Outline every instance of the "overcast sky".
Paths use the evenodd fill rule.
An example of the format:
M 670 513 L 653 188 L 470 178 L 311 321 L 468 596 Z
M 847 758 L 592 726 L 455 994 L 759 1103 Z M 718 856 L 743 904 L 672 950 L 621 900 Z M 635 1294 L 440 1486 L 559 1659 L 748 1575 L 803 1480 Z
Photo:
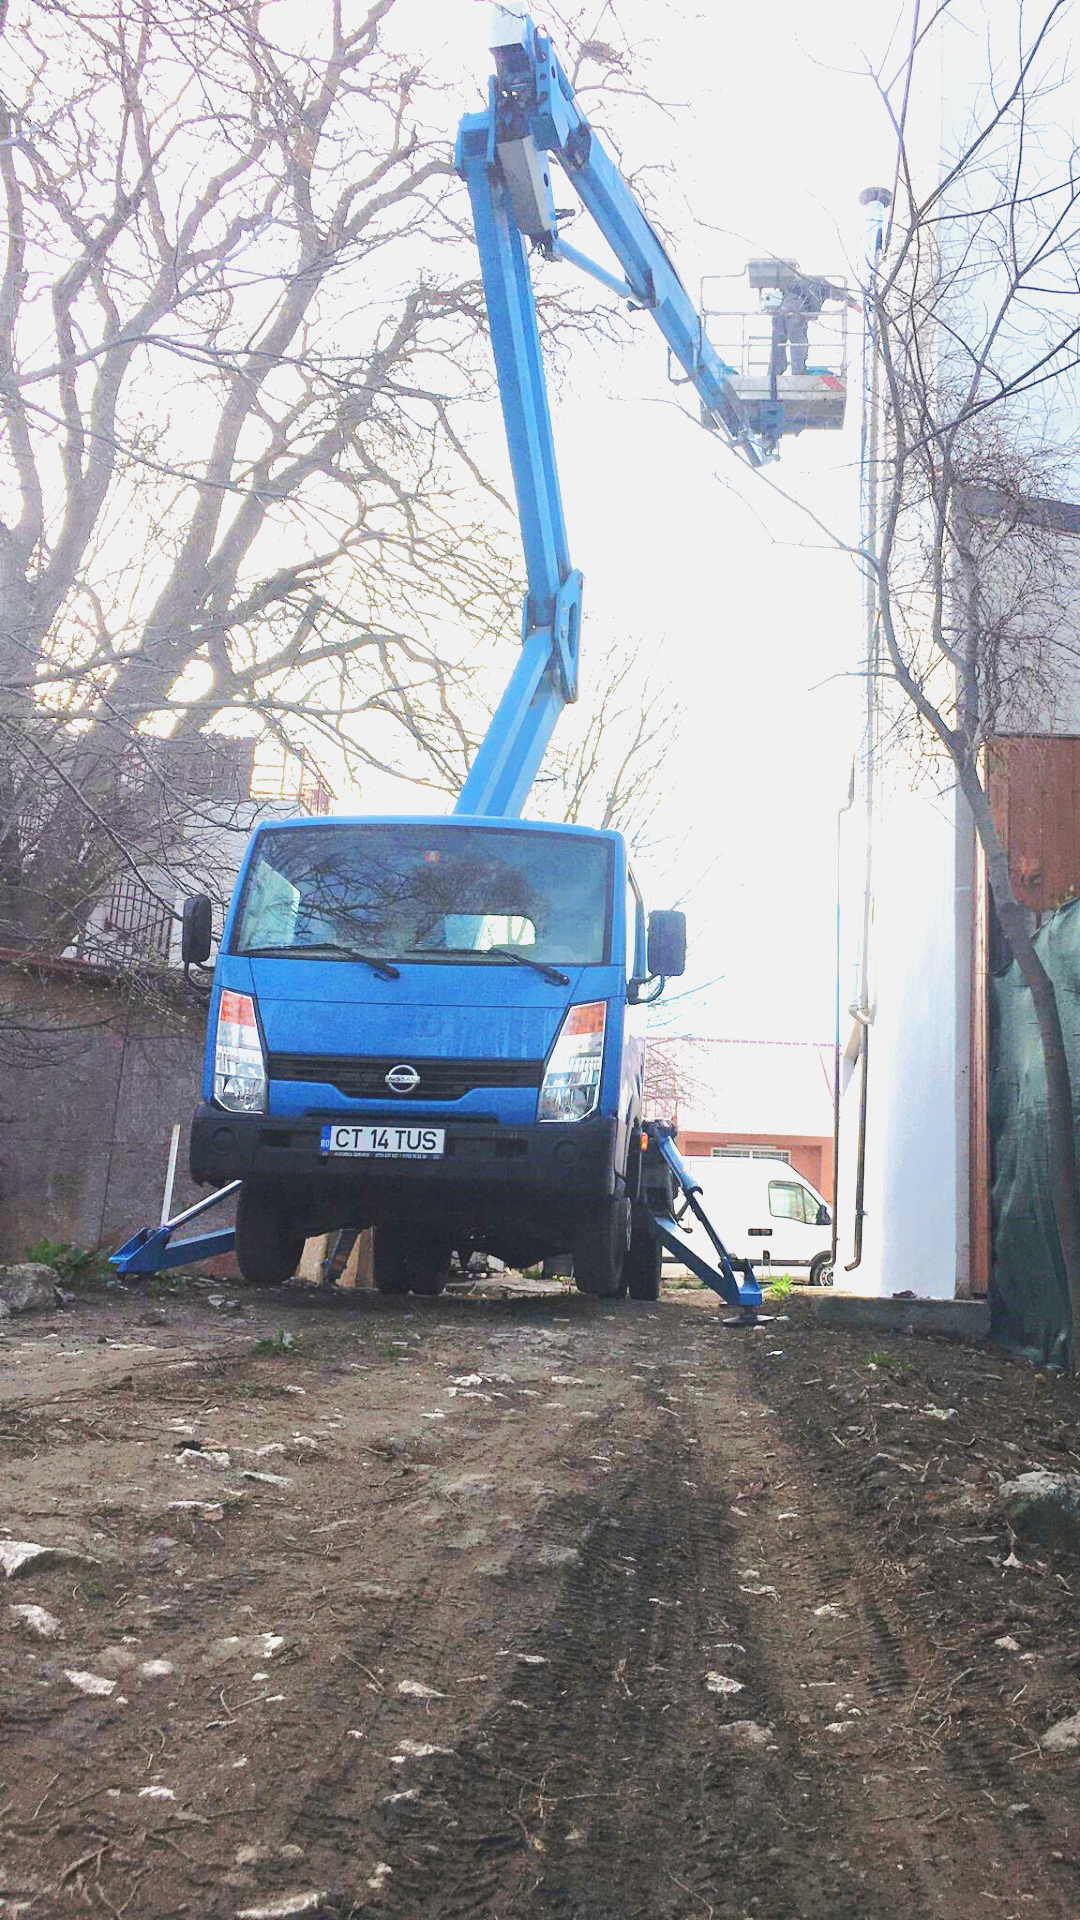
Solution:
M 681 1028 L 724 1035 L 820 1039 L 833 1031 L 836 810 L 845 793 L 856 732 L 857 682 L 842 677 L 857 667 L 862 636 L 861 588 L 850 560 L 837 555 L 680 409 L 686 400 L 667 385 L 664 346 L 647 316 L 639 317 L 634 350 L 582 349 L 554 412 L 572 556 L 586 578 L 584 649 L 591 632 L 628 632 L 663 644 L 666 668 L 692 707 L 678 755 L 679 778 L 661 824 L 671 847 L 691 828 L 681 859 L 648 876 L 652 905 L 667 905 L 709 869 L 686 902 L 694 938 L 686 988 L 717 984 L 677 1003 Z M 836 275 L 857 259 L 863 230 L 859 190 L 891 179 L 893 148 L 883 113 L 859 68 L 858 40 L 887 38 L 886 16 L 872 6 L 711 7 L 697 20 L 631 0 L 623 14 L 663 34 L 653 53 L 657 89 L 681 106 L 672 119 L 628 112 L 620 133 L 633 160 L 670 163 L 674 172 L 654 186 L 668 225 L 677 233 L 676 264 L 692 290 L 703 272 L 735 274 L 755 252 L 795 256 L 806 270 Z M 858 533 L 859 341 L 856 321 L 847 429 L 791 439 L 770 476 L 850 540 Z M 461 105 L 473 109 L 487 72 L 487 9 L 467 0 L 406 0 L 402 16 L 450 66 L 465 60 L 477 89 Z M 584 220 L 574 228 L 575 245 L 587 247 Z

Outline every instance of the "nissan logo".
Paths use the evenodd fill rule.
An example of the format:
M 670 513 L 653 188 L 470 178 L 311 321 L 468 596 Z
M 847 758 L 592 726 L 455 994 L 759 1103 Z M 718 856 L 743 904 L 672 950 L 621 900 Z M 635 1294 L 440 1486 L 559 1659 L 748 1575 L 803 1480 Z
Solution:
M 399 1064 L 390 1069 L 385 1077 L 385 1083 L 394 1093 L 405 1094 L 413 1092 L 419 1084 L 420 1078 L 419 1072 L 411 1064 Z

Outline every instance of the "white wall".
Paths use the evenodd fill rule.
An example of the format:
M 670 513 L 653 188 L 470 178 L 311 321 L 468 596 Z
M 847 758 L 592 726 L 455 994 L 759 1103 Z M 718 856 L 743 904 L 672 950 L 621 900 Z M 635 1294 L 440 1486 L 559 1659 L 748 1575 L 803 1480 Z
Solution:
M 958 1003 L 957 920 L 964 926 L 968 909 L 967 862 L 957 860 L 957 795 L 936 793 L 929 779 L 914 793 L 892 784 L 877 819 L 870 942 L 865 1211 L 861 1265 L 851 1273 L 842 1271 L 854 1257 L 855 1190 L 861 1069 L 842 1077 L 840 1208 L 841 1234 L 836 1285 L 852 1291 L 887 1295 L 909 1289 L 923 1296 L 953 1297 L 967 1231 L 962 1158 L 966 1148 L 958 1139 L 957 1110 L 963 1103 L 965 1011 Z M 852 1032 L 852 1022 L 844 1022 L 842 1041 Z

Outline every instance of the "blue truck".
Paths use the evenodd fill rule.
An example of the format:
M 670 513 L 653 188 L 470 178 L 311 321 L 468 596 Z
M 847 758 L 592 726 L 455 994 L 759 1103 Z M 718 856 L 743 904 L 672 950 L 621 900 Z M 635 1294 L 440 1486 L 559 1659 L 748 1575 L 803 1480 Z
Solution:
M 233 1247 L 245 1280 L 279 1283 L 294 1273 L 305 1238 L 339 1229 L 374 1228 L 374 1284 L 385 1293 L 441 1291 L 453 1256 L 484 1249 L 514 1266 L 570 1254 L 577 1288 L 599 1297 L 657 1298 L 665 1242 L 732 1305 L 750 1313 L 761 1297 L 749 1263 L 730 1260 L 676 1152 L 671 1129 L 643 1117 L 645 1008 L 686 965 L 683 914 L 646 911 L 620 834 L 520 818 L 560 711 L 577 696 L 583 579 L 570 563 L 531 271 L 532 257 L 569 261 L 654 321 L 700 406 L 702 424 L 756 466 L 774 456 L 781 435 L 807 425 L 804 399 L 743 382 L 718 354 L 662 243 L 583 110 L 550 42 L 527 18 L 498 10 L 487 110 L 463 119 L 456 160 L 471 202 L 528 578 L 519 659 L 451 815 L 290 821 L 260 826 L 250 843 L 227 916 L 214 971 L 201 1102 L 191 1132 L 191 1174 L 215 1189 L 208 1200 L 128 1242 L 112 1259 L 121 1272 L 147 1272 Z M 606 243 L 618 273 L 565 243 L 553 190 L 555 167 Z M 211 956 L 210 900 L 200 895 L 184 909 L 184 964 L 202 964 Z M 236 1229 L 176 1242 L 174 1229 L 219 1199 L 237 1195 Z M 674 1210 L 688 1208 L 708 1237 L 705 1254 L 688 1250 Z M 827 389 L 835 425 L 835 377 Z
M 648 927 L 621 835 L 584 828 L 455 817 L 298 821 L 263 826 L 252 838 L 231 904 L 215 969 L 202 1094 L 190 1136 L 192 1175 L 217 1187 L 239 1179 L 235 1255 L 244 1278 L 279 1283 L 294 1273 L 305 1238 L 345 1227 L 374 1227 L 374 1281 L 383 1292 L 439 1292 L 454 1255 L 487 1250 L 514 1267 L 570 1252 L 578 1287 L 599 1296 L 656 1297 L 660 1250 L 644 1215 L 642 1081 L 646 979 L 683 967 L 682 915 L 654 915 Z

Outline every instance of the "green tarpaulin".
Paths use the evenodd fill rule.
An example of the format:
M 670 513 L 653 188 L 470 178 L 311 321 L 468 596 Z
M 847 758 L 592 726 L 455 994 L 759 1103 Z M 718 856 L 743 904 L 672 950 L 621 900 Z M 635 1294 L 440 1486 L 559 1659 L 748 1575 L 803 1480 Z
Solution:
M 1048 1174 L 1045 1077 L 1041 1047 L 1031 997 L 1014 962 L 991 977 L 988 1111 L 991 1149 L 993 1253 L 991 1287 L 991 1323 L 994 1340 L 1036 1359 L 1063 1365 L 1072 1353 L 1067 1290 L 1050 1197 Z M 1080 1151 L 1080 903 L 1074 900 L 1046 921 L 1036 936 L 1036 948 L 1056 988 L 1074 1092 L 1073 1109 Z

